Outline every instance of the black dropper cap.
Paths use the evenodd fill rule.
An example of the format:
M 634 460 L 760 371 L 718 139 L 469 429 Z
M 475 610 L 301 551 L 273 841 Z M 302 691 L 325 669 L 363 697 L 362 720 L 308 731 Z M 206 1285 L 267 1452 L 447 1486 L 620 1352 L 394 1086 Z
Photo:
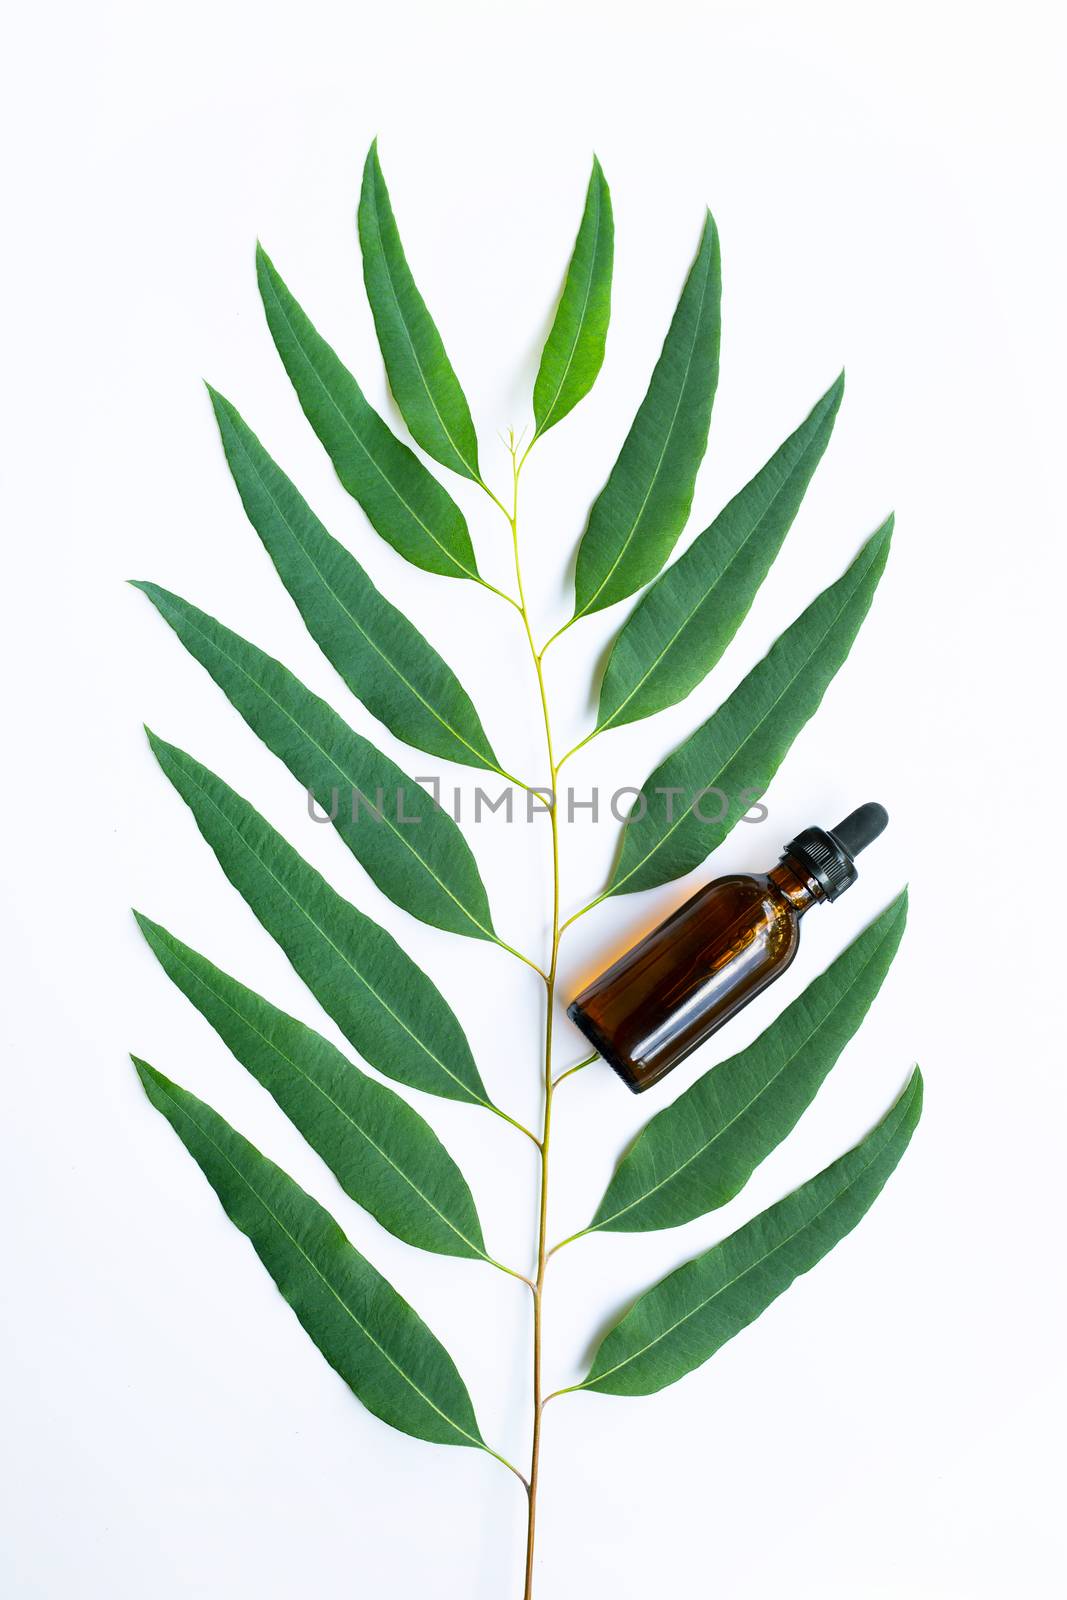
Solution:
M 852 812 L 830 831 L 815 826 L 804 829 L 785 848 L 783 854 L 800 862 L 820 886 L 829 900 L 833 901 L 857 880 L 858 874 L 854 858 L 883 832 L 888 822 L 888 814 L 881 804 L 869 802 Z

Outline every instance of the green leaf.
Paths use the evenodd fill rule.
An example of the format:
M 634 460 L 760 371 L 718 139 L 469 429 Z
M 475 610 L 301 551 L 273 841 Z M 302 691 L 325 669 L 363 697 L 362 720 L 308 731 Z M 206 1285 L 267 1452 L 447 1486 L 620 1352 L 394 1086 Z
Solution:
M 610 311 L 614 232 L 610 190 L 598 160 L 594 157 L 584 210 L 553 325 L 545 344 L 534 388 L 533 401 L 537 438 L 564 418 L 592 388 L 604 358 Z
M 317 331 L 289 291 L 261 246 L 257 246 L 257 278 L 270 332 L 305 415 L 329 455 L 342 485 L 358 502 L 379 535 L 416 566 L 444 576 L 479 579 L 476 561 L 463 512 L 417 457 L 391 430 L 366 400 L 355 378 Z
M 379 888 L 401 907 L 430 925 L 473 937 L 495 940 L 487 897 L 474 857 L 456 823 L 417 783 L 347 725 L 330 706 L 305 687 L 286 667 L 178 596 L 151 583 L 137 582 L 192 655 L 204 666 L 257 735 L 277 755 L 333 821 L 333 826 Z
M 468 479 L 481 483 L 476 435 L 469 407 L 439 334 L 408 267 L 374 141 L 366 158 L 358 212 L 358 225 L 365 285 L 392 393 L 414 439 L 435 459 Z
M 756 1319 L 800 1275 L 808 1271 L 856 1226 L 878 1195 L 906 1149 L 922 1110 L 922 1079 L 917 1069 L 899 1099 L 881 1123 L 856 1147 L 808 1182 L 708 1251 L 677 1269 L 646 1292 L 608 1333 L 597 1350 L 587 1378 L 576 1387 L 622 1395 L 647 1395 L 668 1386 L 708 1360 L 721 1346 Z
M 893 960 L 904 930 L 908 900 L 903 893 L 745 1050 L 705 1072 L 681 1097 L 650 1120 L 620 1163 L 587 1231 L 637 1232 L 678 1226 L 727 1203 L 742 1189 L 757 1166 L 791 1132 L 866 1015 Z
M 135 912 L 137 923 L 165 972 L 213 1027 L 237 1059 L 271 1095 L 335 1175 L 345 1192 L 398 1238 L 414 1246 L 444 1255 L 488 1259 L 474 1199 L 460 1170 L 426 1121 L 396 1093 L 366 1076 L 328 1040 L 237 981 L 154 922 Z
M 705 452 L 718 373 L 720 325 L 720 262 L 717 230 L 709 212 L 699 248 L 646 393 L 606 485 L 593 506 L 577 555 L 575 618 L 601 609 L 635 592 L 655 576 L 670 553 L 689 516 L 697 473 Z
M 601 690 L 596 727 L 598 731 L 639 720 L 684 699 L 717 663 L 743 620 L 798 511 L 810 479 L 828 443 L 843 393 L 843 375 L 816 405 L 809 416 L 691 546 L 649 589 L 621 629 L 608 661 Z
M 132 1058 L 149 1101 L 169 1122 L 210 1183 L 231 1221 L 248 1239 L 294 1313 L 323 1355 L 367 1408 L 394 1428 L 430 1442 L 486 1449 L 467 1390 L 449 1354 L 413 1309 L 351 1244 L 330 1214 L 213 1110 L 140 1059 Z
M 330 535 L 234 408 L 223 396 L 210 390 L 227 460 L 246 512 L 311 633 L 350 689 L 397 737 L 418 748 L 463 764 L 502 772 L 473 704 L 449 667 L 404 615 L 381 595 L 355 558 Z
M 700 864 L 722 842 L 759 793 L 764 792 L 799 732 L 817 709 L 827 687 L 848 654 L 874 594 L 888 554 L 893 520 L 891 516 L 863 547 L 843 576 L 826 590 L 793 623 L 718 710 L 648 777 L 623 831 L 623 841 L 608 894 L 643 890 L 681 877 Z
M 148 732 L 149 741 L 163 771 L 193 812 L 194 819 L 227 877 L 268 932 L 277 940 L 300 977 L 364 1059 L 382 1073 L 419 1090 L 492 1108 L 460 1024 L 438 990 L 388 933 L 346 901 L 238 794 L 189 755 Z

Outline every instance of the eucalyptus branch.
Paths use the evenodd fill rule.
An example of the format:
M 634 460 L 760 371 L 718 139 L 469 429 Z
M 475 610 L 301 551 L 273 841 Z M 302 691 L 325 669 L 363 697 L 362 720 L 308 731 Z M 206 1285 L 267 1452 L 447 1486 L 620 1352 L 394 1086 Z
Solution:
M 559 854 L 558 767 L 554 755 L 550 710 L 539 651 L 535 644 L 524 589 L 518 527 L 519 487 L 522 467 L 536 439 L 532 440 L 520 460 L 513 433 L 507 442 L 512 464 L 512 509 L 502 507 L 511 531 L 520 612 L 538 687 L 550 779 L 551 800 L 549 805 L 552 871 L 552 921 L 550 959 L 547 973 L 542 973 L 546 989 L 543 1071 L 544 1101 L 536 1256 L 536 1275 L 531 1285 L 533 1296 L 533 1413 L 530 1474 L 527 1482 L 528 1504 L 527 1546 L 524 1600 L 532 1596 L 541 1447 L 542 1393 L 543 1307 L 545 1272 L 548 1260 L 547 1233 L 552 1108 L 555 1085 L 552 1071 L 555 995 L 560 935 L 560 869 Z
M 711 829 L 669 812 L 674 793 L 767 786 L 850 650 L 888 556 L 891 518 L 867 542 L 846 573 L 810 604 L 720 707 L 647 777 L 608 889 L 561 920 L 559 771 L 604 728 L 633 723 L 683 701 L 719 661 L 777 555 L 829 439 L 844 388 L 840 377 L 765 465 L 673 563 L 707 442 L 719 357 L 719 247 L 710 214 L 646 391 L 606 482 L 590 511 L 576 557 L 574 614 L 537 648 L 525 595 L 519 536 L 519 477 L 535 443 L 589 394 L 603 362 L 610 312 L 614 236 L 609 185 L 594 159 L 579 230 L 533 388 L 533 437 L 510 433 L 511 505 L 484 482 L 471 409 L 407 262 L 375 144 L 365 164 L 358 219 L 364 281 L 390 389 L 412 440 L 447 471 L 479 486 L 509 524 L 517 597 L 481 577 L 464 513 L 437 475 L 380 417 L 260 248 L 255 273 L 271 337 L 307 420 L 374 531 L 410 564 L 447 581 L 474 581 L 519 613 L 537 685 L 551 795 L 551 945 L 544 966 L 499 937 L 477 862 L 458 824 L 421 786 L 274 657 L 187 601 L 149 582 L 137 585 L 256 735 L 289 771 L 381 892 L 405 913 L 451 936 L 491 940 L 537 975 L 545 987 L 541 1131 L 534 1132 L 492 1102 L 458 1015 L 401 942 L 345 897 L 238 793 L 189 754 L 149 734 L 152 751 L 228 878 L 351 1051 L 260 996 L 146 916 L 136 919 L 159 965 L 324 1161 L 346 1195 L 405 1245 L 500 1271 L 532 1292 L 533 1402 L 528 1476 L 484 1442 L 466 1383 L 432 1328 L 348 1239 L 327 1210 L 204 1102 L 134 1057 L 148 1101 L 173 1128 L 320 1351 L 367 1408 L 395 1428 L 435 1444 L 484 1450 L 524 1484 L 528 1500 L 524 1598 L 532 1599 L 544 1408 L 553 1398 L 582 1389 L 621 1395 L 654 1393 L 706 1361 L 855 1226 L 902 1155 L 921 1112 L 919 1073 L 860 1145 L 725 1240 L 654 1283 L 600 1340 L 584 1380 L 545 1395 L 542 1368 L 545 1273 L 552 1256 L 585 1234 L 674 1228 L 727 1202 L 797 1121 L 874 999 L 903 933 L 907 897 L 901 896 L 746 1050 L 702 1076 L 636 1135 L 587 1225 L 548 1248 L 550 1153 L 555 1090 L 597 1058 L 593 1054 L 555 1074 L 553 1060 L 558 961 L 564 932 L 616 891 L 654 888 L 698 867 L 738 818 Z M 448 663 L 329 531 L 235 407 L 208 390 L 228 466 L 245 513 L 312 638 L 352 693 L 400 744 L 498 776 L 531 793 L 499 760 L 472 699 Z M 393 1085 L 494 1113 L 538 1150 L 539 1188 L 532 1277 L 489 1256 L 471 1186 L 430 1123 Z M 600 682 L 596 727 L 557 759 L 543 660 L 576 620 L 638 595 L 612 646 Z M 382 829 L 357 827 L 360 800 L 382 795 Z M 352 807 L 322 804 L 344 784 Z

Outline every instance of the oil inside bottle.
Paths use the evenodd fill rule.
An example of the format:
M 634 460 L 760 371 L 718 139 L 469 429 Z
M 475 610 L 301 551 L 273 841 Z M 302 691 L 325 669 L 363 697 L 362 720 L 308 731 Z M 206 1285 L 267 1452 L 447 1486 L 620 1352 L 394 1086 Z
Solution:
M 787 846 L 779 864 L 768 873 L 731 875 L 709 883 L 588 986 L 571 1005 L 568 1013 L 597 1050 L 634 1092 L 643 1092 L 676 1066 L 787 969 L 798 951 L 801 918 L 814 904 L 835 899 L 857 879 L 854 857 L 882 831 L 888 819 L 883 807 L 870 803 L 853 813 L 834 829 L 808 828 Z

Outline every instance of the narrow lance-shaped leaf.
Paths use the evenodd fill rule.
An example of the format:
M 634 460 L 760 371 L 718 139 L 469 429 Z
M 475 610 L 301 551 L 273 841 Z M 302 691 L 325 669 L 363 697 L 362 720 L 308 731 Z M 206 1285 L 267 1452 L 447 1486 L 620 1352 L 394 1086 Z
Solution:
M 228 878 L 282 949 L 308 988 L 365 1060 L 384 1074 L 410 1086 L 456 1100 L 491 1105 L 461 1026 L 442 995 L 388 933 L 346 901 L 237 793 L 189 755 L 149 733 L 150 744 L 164 772 L 181 795 Z
M 896 954 L 905 927 L 907 900 L 903 893 L 745 1050 L 705 1072 L 687 1091 L 647 1123 L 620 1163 L 587 1231 L 637 1232 L 678 1226 L 729 1202 L 744 1186 L 755 1169 L 791 1132 L 866 1015 Z
M 414 1310 L 350 1243 L 332 1216 L 207 1105 L 136 1057 L 132 1058 L 150 1103 L 167 1119 L 212 1186 L 231 1221 L 246 1236 L 300 1322 L 324 1356 L 368 1409 L 394 1428 L 430 1442 L 486 1449 L 468 1392 L 449 1354 Z
M 656 575 L 671 552 L 689 516 L 697 473 L 705 452 L 718 373 L 720 326 L 720 262 L 717 230 L 709 212 L 701 242 L 646 393 L 607 482 L 593 506 L 577 555 L 575 617 L 595 612 L 635 592 Z
M 808 485 L 830 438 L 843 391 L 843 376 L 825 393 L 808 417 L 681 557 L 654 582 L 619 632 L 606 667 L 599 700 L 596 731 L 637 721 L 684 699 L 717 663 L 748 611 L 798 511 Z
M 603 363 L 610 313 L 614 232 L 610 191 L 599 162 L 595 157 L 583 214 L 556 314 L 543 350 L 532 398 L 537 438 L 565 417 L 591 389 Z
M 437 461 L 466 477 L 480 483 L 477 440 L 469 407 L 437 329 L 408 267 L 374 141 L 366 158 L 358 212 L 358 225 L 365 285 L 392 393 L 414 439 Z
M 395 1092 L 369 1078 L 324 1037 L 228 975 L 157 924 L 135 912 L 142 933 L 167 975 L 209 1022 L 240 1063 L 265 1087 L 337 1178 L 345 1192 L 398 1238 L 416 1247 L 451 1256 L 487 1259 L 477 1208 L 464 1177 L 428 1123 Z
M 848 570 L 805 610 L 716 712 L 647 778 L 623 831 L 622 846 L 607 894 L 636 892 L 668 882 L 694 869 L 722 842 L 759 793 L 764 792 L 799 732 L 818 708 L 827 687 L 848 654 L 874 594 L 888 554 L 893 522 L 890 517 L 864 546 Z
M 501 771 L 472 702 L 448 666 L 405 616 L 382 596 L 357 561 L 326 529 L 227 399 L 210 390 L 227 460 L 246 512 L 311 633 L 350 689 L 398 738 L 428 752 L 472 766 Z
M 430 925 L 474 937 L 495 940 L 487 896 L 473 856 L 457 824 L 416 782 L 347 725 L 329 705 L 305 687 L 288 669 L 196 607 L 153 583 L 136 582 L 192 654 L 204 666 L 257 735 L 280 758 L 332 821 L 335 829 L 381 890 L 400 906 Z
M 342 485 L 359 503 L 376 531 L 410 562 L 430 572 L 453 577 L 478 579 L 477 565 L 465 517 L 457 505 L 409 447 L 401 442 L 366 400 L 355 378 L 317 331 L 289 291 L 261 246 L 257 246 L 257 278 L 270 332 L 305 415 L 329 455 Z
M 905 1151 L 922 1111 L 922 1079 L 917 1069 L 904 1091 L 882 1122 L 856 1147 L 808 1182 L 708 1251 L 680 1267 L 647 1291 L 609 1332 L 596 1351 L 588 1376 L 577 1388 L 622 1395 L 645 1395 L 665 1388 L 708 1360 L 721 1346 L 755 1320 L 799 1276 L 812 1268 L 857 1225 L 875 1200 Z

